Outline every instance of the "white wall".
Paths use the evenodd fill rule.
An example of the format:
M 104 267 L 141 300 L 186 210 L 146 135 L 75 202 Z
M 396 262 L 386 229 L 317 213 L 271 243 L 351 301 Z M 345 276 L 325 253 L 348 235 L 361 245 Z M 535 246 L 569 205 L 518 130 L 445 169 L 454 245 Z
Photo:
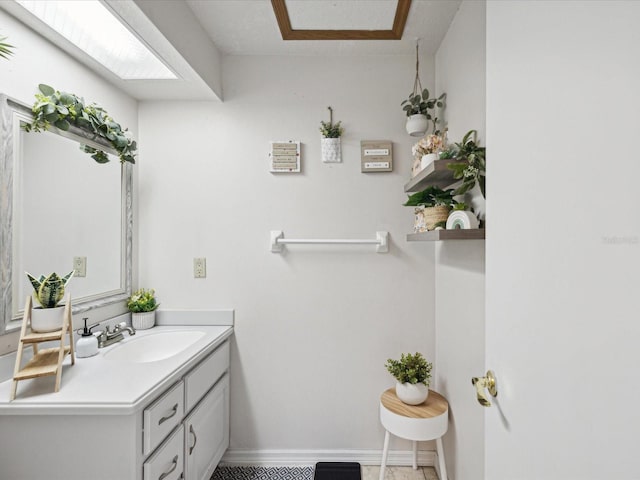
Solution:
M 8 60 L 0 59 L 0 92 L 30 105 L 35 101 L 34 95 L 38 90 L 38 84 L 45 83 L 57 89 L 72 92 L 83 97 L 88 102 L 95 102 L 104 108 L 125 127 L 129 128 L 137 139 L 137 102 L 111 85 L 5 12 L 0 9 L 0 36 L 8 36 L 7 42 L 15 46 L 15 54 Z M 92 310 L 90 315 L 91 321 L 100 320 L 110 315 L 116 315 L 127 310 L 123 303 L 107 309 Z M 16 349 L 17 335 L 6 335 L 0 339 L 0 354 Z M 70 192 L 68 201 L 80 203 L 84 200 Z M 64 222 L 64 206 L 60 212 L 60 221 Z M 69 289 L 73 296 L 73 279 Z M 87 162 L 93 161 L 87 154 Z
M 484 409 L 478 404 L 470 381 L 471 377 L 484 375 L 485 282 L 484 267 L 484 240 L 438 242 L 436 249 L 436 357 L 437 368 L 436 387 L 448 400 L 450 405 L 450 428 L 443 441 L 449 477 L 453 480 L 476 480 L 484 469 Z M 449 140 L 459 142 L 464 134 L 471 129 L 477 130 L 480 143 L 484 146 L 485 134 L 486 89 L 485 78 L 485 20 L 486 6 L 484 1 L 464 1 L 461 6 L 436 54 L 436 84 L 438 92 L 447 92 L 446 123 L 449 129 Z M 493 160 L 489 151 L 489 164 Z
M 486 479 L 604 479 L 629 480 L 638 478 L 637 448 L 640 417 L 637 413 L 639 328 L 637 303 L 640 263 L 640 228 L 637 145 L 638 113 L 640 109 L 640 29 L 640 3 L 604 1 L 489 2 L 487 8 L 487 149 L 489 153 L 487 184 L 491 228 L 487 233 L 487 364 L 497 372 L 502 410 L 487 409 Z
M 164 308 L 235 308 L 236 318 L 231 377 L 231 450 L 261 451 L 273 449 L 298 450 L 381 449 L 383 432 L 378 419 L 379 394 L 395 383 L 383 366 L 387 358 L 408 351 L 420 351 L 434 358 L 434 287 L 433 248 L 404 241 L 412 226 L 412 209 L 403 207 L 403 186 L 410 176 L 412 139 L 404 131 L 404 117 L 399 104 L 412 85 L 414 60 L 410 55 L 403 57 L 328 58 L 282 57 L 226 57 L 223 65 L 225 103 L 143 102 L 140 109 L 141 157 L 139 168 L 140 285 L 155 288 Z M 290 246 L 285 254 L 272 254 L 269 249 L 269 230 L 282 229 L 288 237 L 373 237 L 375 230 L 388 230 L 392 241 L 389 254 L 376 254 L 371 246 Z M 361 174 L 359 145 L 362 139 L 393 140 L 395 165 L 393 173 Z M 268 168 L 269 140 L 300 140 L 302 144 L 302 174 L 270 174 Z M 343 164 L 321 164 L 319 122 L 328 119 L 327 105 L 334 108 L 334 119 L 343 121 Z M 207 257 L 207 279 L 193 279 L 193 257 Z M 433 85 L 433 60 L 422 61 L 425 84 Z M 393 449 L 409 449 L 409 443 L 393 442 Z

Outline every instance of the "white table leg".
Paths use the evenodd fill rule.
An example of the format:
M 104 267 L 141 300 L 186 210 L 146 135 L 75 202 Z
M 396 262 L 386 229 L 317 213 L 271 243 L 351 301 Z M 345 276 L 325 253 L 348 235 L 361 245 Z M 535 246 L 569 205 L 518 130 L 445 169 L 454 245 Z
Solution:
M 414 470 L 417 470 L 417 441 L 413 441 L 413 465 L 412 465 Z
M 436 443 L 440 473 L 440 480 L 448 480 L 445 461 L 443 446 L 442 442 L 442 438 L 436 439 Z
M 380 473 L 379 480 L 384 480 L 386 466 L 389 446 L 390 432 L 385 430 L 385 435 L 384 442 L 382 459 L 380 469 Z

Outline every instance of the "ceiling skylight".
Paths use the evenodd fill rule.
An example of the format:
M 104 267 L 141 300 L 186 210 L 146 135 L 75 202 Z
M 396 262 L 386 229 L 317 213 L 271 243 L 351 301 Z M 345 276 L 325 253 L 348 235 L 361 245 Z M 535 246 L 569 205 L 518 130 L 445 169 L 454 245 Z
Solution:
M 160 59 L 116 18 L 113 13 L 98 0 L 15 0 L 22 6 L 120 78 L 126 80 L 177 79 L 177 77 Z

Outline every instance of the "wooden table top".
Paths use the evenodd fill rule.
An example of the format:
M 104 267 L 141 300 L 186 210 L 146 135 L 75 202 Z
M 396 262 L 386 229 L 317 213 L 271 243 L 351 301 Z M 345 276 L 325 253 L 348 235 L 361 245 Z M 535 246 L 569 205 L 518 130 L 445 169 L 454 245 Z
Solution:
M 444 414 L 448 409 L 448 402 L 443 396 L 433 390 L 429 390 L 429 395 L 426 401 L 418 405 L 409 405 L 402 402 L 396 395 L 394 386 L 384 392 L 381 396 L 381 403 L 386 409 L 395 414 L 411 418 L 432 418 Z

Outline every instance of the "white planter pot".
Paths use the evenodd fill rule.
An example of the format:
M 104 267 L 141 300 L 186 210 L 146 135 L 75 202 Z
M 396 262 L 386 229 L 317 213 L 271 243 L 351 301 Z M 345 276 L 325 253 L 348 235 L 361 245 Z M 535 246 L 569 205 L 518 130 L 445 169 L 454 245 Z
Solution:
M 341 138 L 322 138 L 321 140 L 322 158 L 323 163 L 342 163 L 341 154 Z
M 43 308 L 37 307 L 32 309 L 31 314 L 31 329 L 35 332 L 50 332 L 62 329 L 62 327 L 64 316 L 64 306 L 61 306 L 53 308 Z
M 409 116 L 406 123 L 406 129 L 407 133 L 411 136 L 419 137 L 423 136 L 426 132 L 428 128 L 428 121 L 426 115 L 420 114 Z
M 155 310 L 150 312 L 144 312 L 132 313 L 132 325 L 134 329 L 138 330 L 142 330 L 152 328 L 155 324 Z
M 396 395 L 402 402 L 411 405 L 417 405 L 423 403 L 428 398 L 429 390 L 427 386 L 422 383 L 413 384 L 409 383 L 398 383 L 396 385 Z
M 421 159 L 421 170 L 425 169 L 427 166 L 433 162 L 438 159 L 438 154 L 434 153 L 430 153 L 430 154 L 423 155 Z

